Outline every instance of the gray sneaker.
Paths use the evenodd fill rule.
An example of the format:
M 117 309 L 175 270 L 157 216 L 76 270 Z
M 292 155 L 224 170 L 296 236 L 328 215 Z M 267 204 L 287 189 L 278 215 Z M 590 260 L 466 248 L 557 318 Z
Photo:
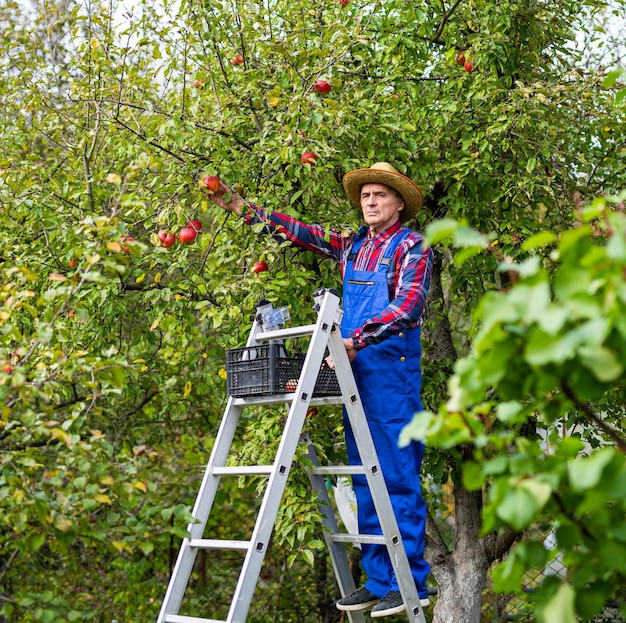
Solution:
M 356 611 L 368 609 L 379 602 L 380 598 L 372 593 L 364 586 L 350 595 L 338 600 L 335 604 L 338 609 L 344 611 Z
M 405 606 L 400 591 L 391 590 L 381 601 L 372 608 L 371 618 L 389 616 L 405 612 Z M 426 607 L 430 605 L 430 601 L 428 597 L 420 598 L 420 603 L 421 607 Z

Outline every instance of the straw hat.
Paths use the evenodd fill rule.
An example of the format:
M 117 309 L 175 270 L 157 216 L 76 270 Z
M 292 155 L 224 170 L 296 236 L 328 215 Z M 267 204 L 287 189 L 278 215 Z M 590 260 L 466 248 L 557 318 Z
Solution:
M 342 181 L 345 190 L 352 204 L 357 208 L 361 208 L 360 199 L 361 187 L 367 183 L 380 183 L 395 189 L 402 195 L 404 202 L 404 208 L 400 213 L 401 220 L 406 221 L 413 217 L 421 207 L 423 203 L 423 194 L 419 186 L 409 178 L 397 171 L 393 166 L 386 162 L 378 162 L 368 168 L 354 170 L 345 174 Z

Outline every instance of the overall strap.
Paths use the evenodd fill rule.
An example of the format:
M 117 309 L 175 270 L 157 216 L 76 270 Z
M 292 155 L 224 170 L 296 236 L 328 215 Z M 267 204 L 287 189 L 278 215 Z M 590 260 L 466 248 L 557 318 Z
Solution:
M 378 271 L 388 270 L 393 261 L 396 250 L 401 243 L 411 232 L 411 230 L 403 226 L 402 226 L 392 239 L 378 265 Z
M 346 264 L 354 262 L 354 261 L 359 250 L 365 240 L 367 236 L 367 232 L 366 231 L 362 233 L 357 233 L 354 240 L 352 248 L 350 252 L 347 257 Z

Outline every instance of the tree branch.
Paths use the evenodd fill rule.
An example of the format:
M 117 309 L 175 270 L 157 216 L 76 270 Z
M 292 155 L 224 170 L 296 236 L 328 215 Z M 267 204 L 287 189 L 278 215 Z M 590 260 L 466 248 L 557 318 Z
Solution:
M 135 130 L 128 125 L 124 122 L 116 115 L 113 119 L 115 123 L 116 123 L 133 134 L 145 142 L 168 154 L 182 163 L 186 165 L 186 161 L 181 157 L 175 153 L 158 143 L 145 136 L 144 134 Z
M 619 430 L 608 423 L 586 403 L 581 402 L 577 397 L 572 388 L 562 379 L 560 385 L 565 395 L 585 416 L 590 422 L 598 427 L 614 441 L 620 452 L 626 453 L 626 440 Z

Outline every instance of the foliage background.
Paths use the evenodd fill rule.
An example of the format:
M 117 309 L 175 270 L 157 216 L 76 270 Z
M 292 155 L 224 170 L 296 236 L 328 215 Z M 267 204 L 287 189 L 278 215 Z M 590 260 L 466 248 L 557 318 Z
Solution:
M 3 402 L 0 433 L 0 610 L 7 621 L 154 620 L 168 577 L 171 553 L 182 536 L 224 403 L 224 350 L 244 344 L 257 299 L 289 305 L 294 322 L 310 322 L 312 289 L 338 283 L 333 266 L 252 232 L 212 207 L 197 185 L 201 175 L 214 172 L 251 201 L 316 222 L 355 226 L 359 216 L 346 203 L 339 180 L 346 171 L 386 159 L 422 184 L 428 200 L 413 225 L 421 230 L 445 215 L 493 236 L 490 251 L 468 252 L 459 263 L 441 246 L 443 296 L 431 302 L 430 326 L 447 319 L 456 352 L 465 354 L 476 331 L 469 320 L 484 292 L 507 285 L 507 274 L 497 270 L 501 259 L 525 259 L 524 240 L 541 231 L 560 232 L 574 224 L 573 197 L 583 204 L 600 193 L 616 194 L 626 186 L 623 92 L 616 70 L 621 52 L 613 25 L 623 14 L 623 3 L 524 0 L 500 2 L 408 3 L 392 0 L 344 5 L 330 0 L 206 2 L 107 4 L 43 1 L 26 6 L 7 0 L 0 5 L 0 138 L 0 204 L 3 232 L 0 242 L 0 392 Z M 436 412 L 455 356 L 442 356 L 440 341 L 425 343 L 425 404 Z M 294 479 L 292 509 L 303 508 L 297 540 L 282 523 L 276 535 L 289 552 L 300 542 L 304 564 L 319 531 Z M 155 233 L 163 227 L 176 232 L 192 217 L 202 220 L 203 231 L 195 245 L 159 248 Z M 314 423 L 320 446 L 331 454 L 340 448 L 337 414 L 331 410 Z M 253 437 L 245 448 L 262 448 L 281 421 L 278 413 L 253 422 Z M 248 495 L 233 484 L 225 495 L 244 528 L 251 509 Z M 445 482 L 455 461 L 436 451 L 427 466 L 436 482 Z M 310 598 L 318 619 L 333 593 L 332 582 Z M 318 76 L 332 81 L 332 92 L 323 97 L 312 90 Z M 474 63 L 470 73 L 454 61 L 461 48 Z M 300 163 L 300 154 L 311 149 L 320 156 L 314 167 Z M 270 272 L 254 276 L 250 267 L 261 258 L 270 264 Z M 237 52 L 245 58 L 242 66 L 229 63 Z M 624 401 L 612 402 L 617 419 Z M 573 45 L 577 37 L 594 46 Z M 282 552 L 276 567 L 286 569 Z

